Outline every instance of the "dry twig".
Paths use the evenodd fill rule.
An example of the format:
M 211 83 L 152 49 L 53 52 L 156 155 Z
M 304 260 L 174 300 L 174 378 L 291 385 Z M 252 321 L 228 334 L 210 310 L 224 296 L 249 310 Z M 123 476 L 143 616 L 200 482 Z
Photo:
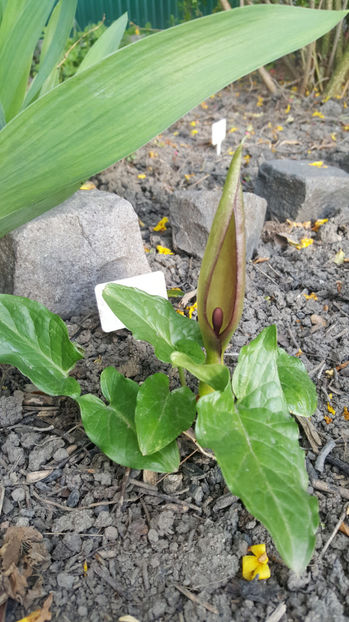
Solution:
M 344 508 L 334 529 L 331 535 L 324 546 L 318 557 L 318 560 L 321 560 L 324 555 L 335 537 L 343 522 L 345 518 L 345 517 L 349 515 L 349 503 L 345 504 Z M 349 494 L 348 497 L 349 499 Z
M 183 594 L 194 603 L 203 607 L 208 611 L 209 611 L 214 614 L 219 615 L 219 611 L 213 606 L 206 602 L 201 600 L 186 588 L 178 584 L 174 584 L 174 587 Z

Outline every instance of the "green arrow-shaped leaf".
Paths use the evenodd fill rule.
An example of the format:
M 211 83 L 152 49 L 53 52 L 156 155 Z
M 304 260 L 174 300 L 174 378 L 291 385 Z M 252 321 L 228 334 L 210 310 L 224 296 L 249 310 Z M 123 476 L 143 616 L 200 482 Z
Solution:
M 0 294 L 0 362 L 15 366 L 41 390 L 49 395 L 63 395 L 77 398 L 80 394 L 80 386 L 74 378 L 68 376 L 76 361 L 82 358 L 82 352 L 69 339 L 67 329 L 60 317 L 54 314 L 39 303 L 22 297 Z
M 110 459 L 121 465 L 137 469 L 146 469 L 158 472 L 172 472 L 177 470 L 179 465 L 179 454 L 177 445 L 174 441 L 158 452 L 150 456 L 143 456 L 138 445 L 134 418 L 138 391 L 138 384 L 131 380 L 124 377 L 114 367 L 108 367 L 101 373 L 101 386 L 103 395 L 108 400 L 109 405 L 104 404 L 100 399 L 90 394 L 82 396 L 77 400 L 80 407 L 83 424 L 87 435 L 93 443 L 99 447 Z
M 169 392 L 169 378 L 160 372 L 149 377 L 141 386 L 138 393 L 135 420 L 138 440 L 142 455 L 152 454 L 166 446 L 185 430 L 192 425 L 196 412 L 196 397 L 188 387 L 182 387 Z
M 250 408 L 267 408 L 272 411 L 277 412 L 287 412 L 285 399 L 281 387 L 278 373 L 277 362 L 277 339 L 276 328 L 274 325 L 266 328 L 260 333 L 260 335 L 249 344 L 241 349 L 237 365 L 234 372 L 232 381 L 233 391 L 235 395 L 242 404 L 247 397 L 247 402 Z
M 298 431 L 297 426 L 290 416 L 261 408 L 236 405 L 229 386 L 224 393 L 214 392 L 200 399 L 198 403 L 198 419 L 196 427 L 196 436 L 202 446 L 211 448 L 214 452 L 230 491 L 241 498 L 249 512 L 264 524 L 271 534 L 280 554 L 291 569 L 298 573 L 304 570 L 311 557 L 315 543 L 315 532 L 318 524 L 317 503 L 316 498 L 306 494 L 307 478 L 303 454 L 298 444 Z
M 103 297 L 116 316 L 131 330 L 135 339 L 143 340 L 154 346 L 156 357 L 165 362 L 171 362 L 171 354 L 176 350 L 191 352 L 192 357 L 201 362 L 205 359 L 201 349 L 202 343 L 199 325 L 194 321 L 177 313 L 167 300 L 158 296 L 154 296 L 132 287 L 115 284 L 109 284 L 104 288 Z
M 315 412 L 317 405 L 317 398 L 316 389 L 314 384 L 309 377 L 306 371 L 304 364 L 298 359 L 287 354 L 283 349 L 279 348 L 276 361 L 279 378 L 287 404 L 288 410 L 293 414 L 300 416 L 310 416 Z

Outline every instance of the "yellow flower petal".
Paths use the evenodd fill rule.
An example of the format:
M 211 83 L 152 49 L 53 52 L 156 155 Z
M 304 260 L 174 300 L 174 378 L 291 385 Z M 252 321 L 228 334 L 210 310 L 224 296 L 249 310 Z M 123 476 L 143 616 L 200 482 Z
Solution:
M 156 248 L 159 254 L 169 255 L 173 255 L 174 253 L 169 249 L 160 245 L 157 245 Z
M 313 292 L 312 293 L 308 295 L 309 294 L 303 294 L 304 296 L 307 300 L 312 299 L 316 301 L 317 299 L 318 301 L 318 299 L 317 295 Z
M 328 168 L 324 163 L 323 161 L 315 161 L 307 164 L 310 166 L 313 166 L 319 168 Z
M 312 115 L 313 117 L 317 117 L 322 119 L 326 117 L 319 111 L 314 111 Z
M 188 310 L 188 315 L 191 320 L 194 312 L 197 308 L 197 302 L 193 303 L 195 304 L 186 307 L 186 310 Z
M 330 414 L 335 415 L 336 411 L 335 410 L 329 402 L 327 402 L 327 409 Z
M 193 135 L 193 136 L 197 134 L 198 132 L 198 130 L 197 129 L 193 129 L 192 131 L 191 129 L 191 135 Z
M 261 543 L 263 544 L 253 545 L 248 548 L 248 550 L 257 558 L 258 558 L 263 555 L 266 554 L 266 547 L 265 543 Z
M 317 219 L 314 224 L 312 228 L 312 230 L 316 232 L 321 226 L 327 222 L 328 222 L 328 218 L 323 218 L 325 219 Z
M 250 581 L 257 577 L 258 574 L 258 580 L 267 579 L 270 577 L 270 569 L 268 565 L 268 557 L 267 557 L 265 544 L 263 544 L 250 546 L 248 550 L 253 554 L 244 556 L 243 555 L 242 564 L 242 572 L 243 576 L 246 580 Z
M 197 126 L 196 125 L 196 121 L 193 121 L 189 124 L 193 127 Z
M 168 217 L 163 217 L 157 224 L 157 225 L 153 227 L 153 231 L 158 231 L 156 232 L 162 231 L 167 231 L 166 224 L 168 221 Z
M 314 240 L 310 238 L 302 238 L 300 241 L 300 243 L 296 244 L 297 251 L 305 248 L 313 244 Z
M 255 575 L 254 573 L 258 566 L 258 562 L 256 557 L 252 555 L 247 555 L 242 557 L 242 575 L 245 580 L 249 581 L 253 580 L 253 579 Z
M 89 190 L 96 189 L 96 188 L 95 184 L 91 181 L 87 181 L 80 186 L 80 190 Z
M 142 180 L 146 178 L 146 174 L 140 173 L 142 174 L 138 174 L 138 179 Z
M 268 564 L 262 564 L 258 564 L 258 566 L 254 574 L 254 579 L 259 574 L 258 579 L 261 580 L 266 580 L 270 578 L 271 574 Z

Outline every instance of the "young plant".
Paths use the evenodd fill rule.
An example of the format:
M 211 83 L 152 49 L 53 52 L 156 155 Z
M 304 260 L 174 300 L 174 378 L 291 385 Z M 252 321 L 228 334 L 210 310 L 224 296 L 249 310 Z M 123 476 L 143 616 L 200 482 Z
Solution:
M 58 85 L 58 67 L 63 60 L 66 41 L 72 26 L 77 0 L 45 0 L 0 0 L 0 179 L 1 194 L 0 209 L 0 237 L 63 201 L 74 193 L 86 179 L 135 151 L 207 97 L 251 71 L 307 44 L 332 28 L 346 15 L 346 11 L 321 11 L 288 6 L 265 5 L 242 7 L 201 18 L 152 35 L 118 50 L 118 46 L 126 25 L 127 16 L 123 16 L 108 28 L 89 51 L 73 77 Z M 29 78 L 33 56 L 43 29 L 45 33 L 42 43 L 38 72 L 30 84 Z
M 181 386 L 171 391 L 167 375 L 159 372 L 147 378 L 140 386 L 110 366 L 101 373 L 101 389 L 104 400 L 90 394 L 80 396 L 80 386 L 68 374 L 82 354 L 69 340 L 64 322 L 39 304 L 16 296 L 0 295 L 0 362 L 14 364 L 40 389 L 52 395 L 69 395 L 79 404 L 86 434 L 109 458 L 124 466 L 161 472 L 172 472 L 179 468 L 180 458 L 176 438 L 193 424 L 196 416 L 196 438 L 201 446 L 212 449 L 230 491 L 241 498 L 246 507 L 270 532 L 281 556 L 289 567 L 300 574 L 310 560 L 314 547 L 318 516 L 316 499 L 308 494 L 304 455 L 298 444 L 298 428 L 290 413 L 307 417 L 316 409 L 316 391 L 302 363 L 277 347 L 276 326 L 266 327 L 258 337 L 242 349 L 232 377 L 223 360 L 223 355 L 242 313 L 244 290 L 245 256 L 244 250 L 245 238 L 242 194 L 239 177 L 242 151 L 239 147 L 230 167 L 220 203 L 215 216 L 202 263 L 198 287 L 198 323 L 177 313 L 168 300 L 122 285 L 108 284 L 102 294 L 112 310 L 132 332 L 134 337 L 152 344 L 158 359 L 178 369 Z M 186 384 L 186 370 L 200 381 L 198 397 Z

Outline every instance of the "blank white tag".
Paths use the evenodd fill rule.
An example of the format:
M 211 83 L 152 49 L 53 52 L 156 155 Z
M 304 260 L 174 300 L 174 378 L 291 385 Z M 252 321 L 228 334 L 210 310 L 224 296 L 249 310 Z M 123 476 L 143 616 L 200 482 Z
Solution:
M 167 299 L 167 289 L 164 274 L 160 271 L 155 272 L 151 272 L 123 279 L 100 284 L 95 287 L 95 292 L 102 330 L 105 332 L 110 332 L 119 330 L 126 327 L 115 315 L 105 301 L 102 296 L 103 291 L 106 285 L 110 283 L 115 283 L 137 288 L 147 293 L 160 296 Z
M 226 136 L 226 119 L 224 118 L 212 124 L 212 140 L 211 138 L 212 145 L 216 146 L 217 152 L 218 157 L 221 152 L 221 147 L 222 143 Z

